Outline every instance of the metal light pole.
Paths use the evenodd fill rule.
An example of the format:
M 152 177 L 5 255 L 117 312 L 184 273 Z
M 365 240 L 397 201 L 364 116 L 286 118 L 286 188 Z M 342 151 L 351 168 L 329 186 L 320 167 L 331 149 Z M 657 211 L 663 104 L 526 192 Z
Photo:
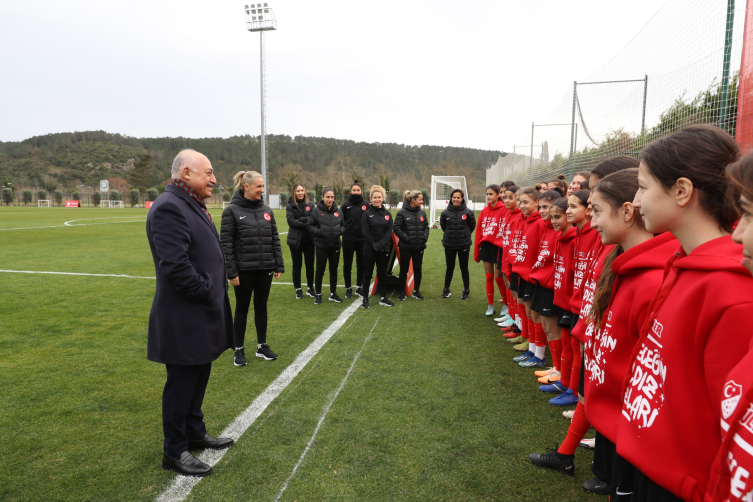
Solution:
M 273 10 L 269 8 L 268 3 L 258 3 L 245 5 L 246 26 L 249 32 L 260 32 L 260 71 L 261 93 L 261 171 L 266 191 L 270 190 L 267 183 L 267 169 L 266 138 L 265 134 L 266 124 L 265 74 L 265 63 L 264 32 L 277 30 L 277 23 Z

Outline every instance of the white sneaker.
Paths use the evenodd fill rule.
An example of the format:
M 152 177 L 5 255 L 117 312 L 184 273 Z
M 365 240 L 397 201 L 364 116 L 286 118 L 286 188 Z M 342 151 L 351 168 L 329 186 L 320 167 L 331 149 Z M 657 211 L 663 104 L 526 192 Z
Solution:
M 502 322 L 510 319 L 512 318 L 508 315 L 501 315 L 503 316 L 493 319 L 496 322 Z
M 563 412 L 563 416 L 567 419 L 571 420 L 573 419 L 575 410 L 568 410 Z
M 589 439 L 585 439 L 585 438 L 580 441 L 579 446 L 586 449 L 591 449 L 591 450 L 595 448 L 595 438 Z
M 494 315 L 495 311 L 494 307 L 493 305 L 489 305 L 487 308 L 485 315 L 487 316 L 491 316 Z
M 501 327 L 510 327 L 516 324 L 515 323 L 515 322 L 511 319 L 509 319 L 506 321 L 498 323 L 498 326 Z

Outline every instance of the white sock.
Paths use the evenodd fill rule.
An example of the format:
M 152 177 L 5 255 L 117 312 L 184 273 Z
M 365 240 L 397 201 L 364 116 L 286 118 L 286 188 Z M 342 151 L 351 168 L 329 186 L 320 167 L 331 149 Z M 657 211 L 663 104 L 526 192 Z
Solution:
M 543 360 L 545 356 L 546 346 L 536 346 L 534 352 L 536 357 Z
M 528 350 L 531 352 L 535 352 L 536 347 L 534 342 L 529 342 L 529 345 Z

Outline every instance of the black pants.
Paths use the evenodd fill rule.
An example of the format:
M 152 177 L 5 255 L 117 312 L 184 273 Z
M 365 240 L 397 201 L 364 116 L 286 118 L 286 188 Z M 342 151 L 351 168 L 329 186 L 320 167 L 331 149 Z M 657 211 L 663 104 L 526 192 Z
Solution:
M 292 276 L 295 289 L 301 289 L 301 270 L 305 260 L 307 287 L 310 288 L 313 286 L 314 271 L 314 263 L 315 249 L 314 244 L 311 240 L 307 242 L 303 243 L 297 248 L 289 246 L 293 262 L 293 269 Z
M 603 436 L 597 430 L 592 471 L 597 478 L 608 483 L 610 494 L 610 502 L 629 502 L 632 498 L 635 473 L 635 468 L 623 458 L 616 453 L 616 445 Z
M 453 277 L 455 266 L 455 257 L 457 256 L 460 267 L 464 288 L 464 290 L 469 290 L 470 281 L 468 264 L 469 262 L 470 248 L 462 250 L 460 250 L 445 248 L 446 268 L 444 287 L 445 289 L 449 289 Z
M 409 265 L 412 259 L 413 263 L 414 281 L 414 290 L 419 292 L 422 278 L 422 263 L 424 254 L 424 250 L 409 250 L 401 247 L 400 249 L 400 271 L 399 278 L 402 291 L 406 290 L 407 275 L 409 270 Z
M 162 412 L 164 443 L 164 453 L 173 458 L 179 458 L 182 453 L 188 449 L 188 440 L 197 440 L 205 438 L 206 430 L 201 409 L 211 370 L 211 363 L 200 365 L 186 366 L 166 364 L 167 378 L 163 392 L 162 405 Z
M 386 278 L 386 270 L 389 253 L 374 250 L 370 244 L 366 243 L 363 248 L 364 258 L 364 273 L 362 287 L 365 289 L 369 288 L 375 264 L 376 264 L 376 273 L 378 284 L 378 290 L 381 296 L 385 298 L 387 285 Z M 365 291 L 364 294 L 367 298 L 369 293 Z
M 316 247 L 316 263 L 315 286 L 315 290 L 316 294 L 321 294 L 323 276 L 329 262 L 329 270 L 330 292 L 335 294 L 337 285 L 337 274 L 340 257 L 340 249 L 324 249 Z
M 364 241 L 353 241 L 343 239 L 342 247 L 343 261 L 343 271 L 345 287 L 347 288 L 351 288 L 351 276 L 353 257 L 354 252 L 356 256 L 356 287 L 360 287 L 363 275 L 364 259 L 363 253 L 364 251 Z
M 250 270 L 248 271 L 240 271 L 239 275 L 240 285 L 235 288 L 236 304 L 234 326 L 235 348 L 244 347 L 247 317 L 252 295 L 254 306 L 254 321 L 257 334 L 257 344 L 266 343 L 267 321 L 268 317 L 267 304 L 274 274 L 274 270 Z

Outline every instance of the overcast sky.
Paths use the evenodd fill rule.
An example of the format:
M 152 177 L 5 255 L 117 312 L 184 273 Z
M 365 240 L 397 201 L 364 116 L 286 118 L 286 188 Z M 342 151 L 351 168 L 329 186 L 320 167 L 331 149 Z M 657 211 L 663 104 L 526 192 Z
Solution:
M 573 80 L 582 79 L 599 69 L 645 25 L 665 0 L 634 0 L 629 3 L 603 0 L 430 1 L 318 1 L 282 0 L 268 2 L 276 14 L 279 30 L 267 33 L 267 133 L 331 137 L 371 142 L 444 145 L 507 151 L 530 122 L 546 120 L 564 97 Z M 37 1 L 0 1 L 0 141 L 18 141 L 35 135 L 82 130 L 104 130 L 134 136 L 224 137 L 260 133 L 259 34 L 245 31 L 244 1 L 202 1 L 134 0 L 122 2 L 95 0 Z

